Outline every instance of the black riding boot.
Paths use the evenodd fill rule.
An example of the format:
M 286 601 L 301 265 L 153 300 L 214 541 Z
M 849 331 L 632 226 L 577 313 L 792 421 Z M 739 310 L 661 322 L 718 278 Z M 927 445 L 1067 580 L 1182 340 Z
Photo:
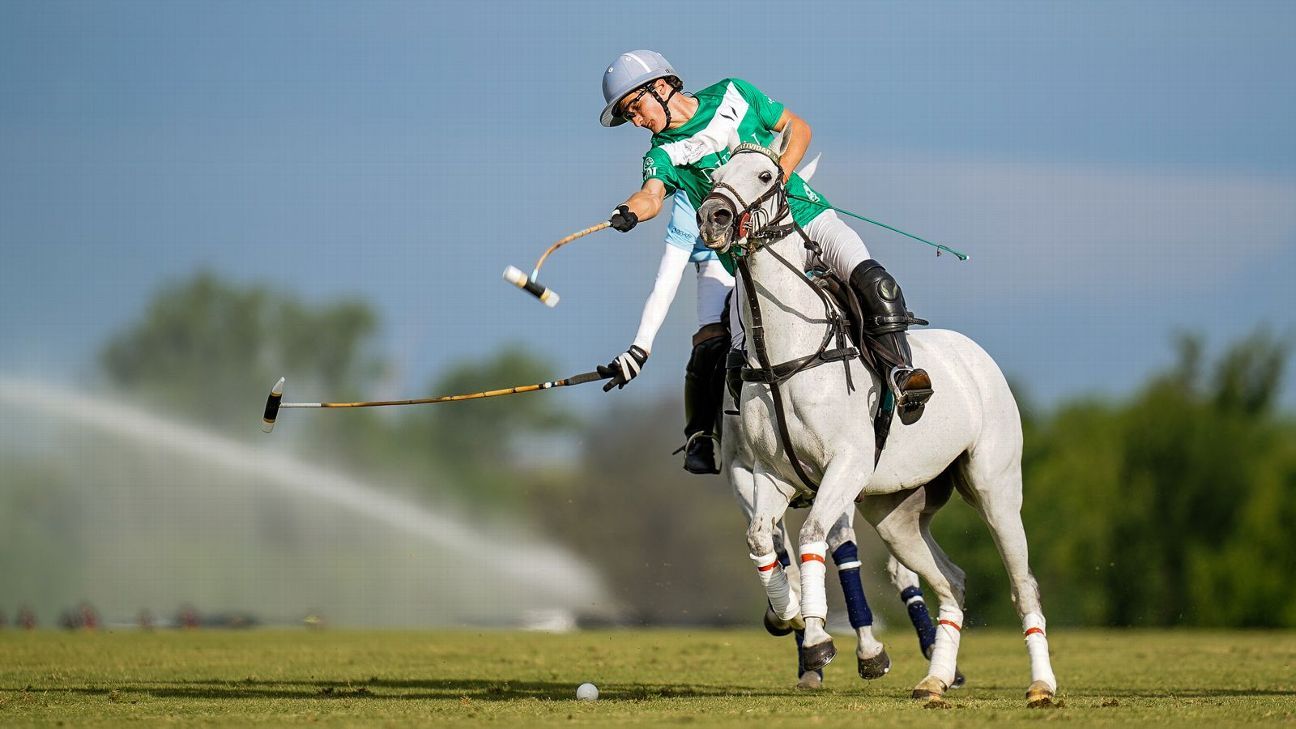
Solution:
M 863 328 L 869 348 L 881 364 L 884 377 L 892 391 L 902 423 L 911 424 L 920 418 L 926 403 L 933 393 L 930 377 L 924 370 L 913 368 L 912 356 L 905 332 L 910 324 L 927 324 L 907 310 L 902 291 L 894 279 L 877 261 L 870 259 L 858 265 L 850 276 L 850 284 L 860 297 L 864 317 Z
M 716 423 L 722 403 L 725 373 L 723 361 L 728 348 L 728 338 L 724 336 L 715 336 L 698 343 L 694 347 L 686 369 L 685 388 L 686 441 L 684 469 L 695 474 L 719 474 L 714 451 Z

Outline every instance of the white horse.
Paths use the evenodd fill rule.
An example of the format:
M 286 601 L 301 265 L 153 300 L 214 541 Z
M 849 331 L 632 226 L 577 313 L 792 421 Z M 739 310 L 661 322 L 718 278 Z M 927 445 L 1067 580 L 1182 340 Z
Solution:
M 821 291 L 809 283 L 804 273 L 816 257 L 800 229 L 793 227 L 778 160 L 788 140 L 781 134 L 770 149 L 747 143 L 734 148 L 729 162 L 713 173 L 714 188 L 698 212 L 702 237 L 714 251 L 738 250 L 741 276 L 737 287 L 748 347 L 747 365 L 752 381 L 744 382 L 738 402 L 742 446 L 751 458 L 751 471 L 730 474 L 749 483 L 754 498 L 748 537 L 755 558 L 774 556 L 774 529 L 797 491 L 814 490 L 816 499 L 798 535 L 801 591 L 798 597 L 781 567 L 757 565 L 771 605 L 782 621 L 806 623 L 802 659 L 807 668 L 822 668 L 836 653 L 826 630 L 825 556 L 829 531 L 854 500 L 895 556 L 931 586 L 939 598 L 939 624 L 927 676 L 914 688 L 914 698 L 939 699 L 954 681 L 963 614 L 964 574 L 937 545 L 929 530 L 931 518 L 955 488 L 987 523 L 1009 574 L 1013 600 L 1021 618 L 1031 667 L 1028 704 L 1050 704 L 1056 690 L 1036 581 L 1028 568 L 1026 535 L 1020 517 L 1022 436 L 1018 408 L 1001 371 L 988 354 L 967 337 L 951 331 L 931 330 L 908 334 L 915 365 L 929 372 L 936 390 L 921 419 L 911 425 L 894 425 L 878 458 L 871 425 L 885 386 L 858 358 L 824 362 L 821 357 L 831 341 L 833 323 Z

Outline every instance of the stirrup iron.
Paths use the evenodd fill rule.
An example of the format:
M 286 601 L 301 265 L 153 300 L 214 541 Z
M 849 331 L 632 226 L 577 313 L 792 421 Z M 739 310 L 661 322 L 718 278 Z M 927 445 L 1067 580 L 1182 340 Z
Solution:
M 700 437 L 710 438 L 712 440 L 717 444 L 719 444 L 719 437 L 712 433 L 700 431 L 688 437 L 685 443 L 672 452 L 671 455 L 677 455 L 683 452 L 692 444 L 694 440 Z

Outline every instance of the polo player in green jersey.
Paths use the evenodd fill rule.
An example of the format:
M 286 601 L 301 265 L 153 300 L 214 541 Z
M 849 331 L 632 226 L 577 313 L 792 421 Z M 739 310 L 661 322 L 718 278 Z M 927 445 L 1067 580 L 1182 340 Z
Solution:
M 864 329 L 873 351 L 889 371 L 882 373 L 891 387 L 903 422 L 916 422 L 933 391 L 928 373 L 912 366 L 912 356 L 904 333 L 913 319 L 905 305 L 903 294 L 892 276 L 870 255 L 860 236 L 839 218 L 829 203 L 794 172 L 804 155 L 813 134 L 807 122 L 744 80 L 729 78 L 690 94 L 682 93 L 683 82 L 668 61 L 655 51 L 641 50 L 621 54 L 607 69 L 602 80 L 605 105 L 599 121 L 609 127 L 629 122 L 652 133 L 649 151 L 643 156 L 642 187 L 615 209 L 608 222 L 622 233 L 659 214 L 667 197 L 682 189 L 695 211 L 712 189 L 711 172 L 727 161 L 732 140 L 768 146 L 780 131 L 790 137 L 780 161 L 794 221 L 821 247 L 820 264 L 856 290 L 864 310 Z M 622 387 L 639 373 L 649 354 L 643 347 L 633 346 L 599 371 L 612 376 L 616 385 Z M 737 316 L 730 318 L 735 348 L 744 346 Z M 735 268 L 731 252 L 720 256 L 729 271 Z

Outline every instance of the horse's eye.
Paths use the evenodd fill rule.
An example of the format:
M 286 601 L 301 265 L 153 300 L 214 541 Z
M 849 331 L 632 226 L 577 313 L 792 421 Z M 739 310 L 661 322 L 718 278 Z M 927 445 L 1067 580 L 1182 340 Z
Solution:
M 773 178 L 772 172 L 765 171 L 760 173 L 759 178 L 761 182 L 765 183 L 769 183 Z

